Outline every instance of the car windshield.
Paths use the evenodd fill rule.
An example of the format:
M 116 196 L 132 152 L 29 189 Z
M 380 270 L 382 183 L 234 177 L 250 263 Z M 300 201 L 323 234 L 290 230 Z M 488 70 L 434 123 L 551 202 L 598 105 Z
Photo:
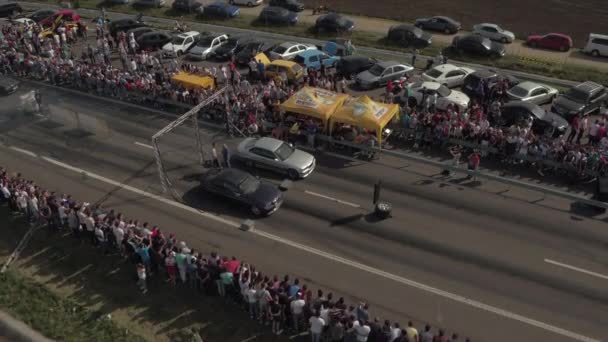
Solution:
M 424 73 L 431 78 L 437 78 L 441 76 L 442 74 L 442 72 L 436 69 L 432 69 Z
M 375 76 L 380 76 L 384 70 L 384 68 L 377 64 L 370 68 L 369 71 L 370 73 Z
M 283 143 L 275 152 L 278 157 L 283 161 L 289 158 L 294 152 L 295 151 L 293 147 L 286 143 Z
M 578 103 L 586 103 L 588 98 L 588 94 L 575 88 L 572 88 L 563 95 L 567 98 Z
M 246 194 L 252 193 L 253 192 L 257 190 L 260 184 L 259 180 L 251 176 L 246 176 L 238 186 L 241 193 Z
M 185 38 L 181 37 L 174 37 L 172 41 L 173 44 L 178 45 L 182 45 L 184 42 Z
M 485 38 L 481 40 L 481 44 L 487 49 L 491 49 L 491 43 L 490 39 Z
M 213 40 L 213 38 L 209 37 L 204 37 L 206 38 L 201 38 L 197 44 L 198 46 L 205 47 L 209 47 L 211 44 Z
M 437 93 L 442 97 L 446 97 L 450 95 L 452 91 L 450 89 L 443 85 L 442 85 L 437 89 Z
M 528 95 L 528 91 L 525 89 L 521 87 L 517 86 L 515 86 L 508 92 L 515 96 L 520 98 L 527 97 Z
M 279 54 L 283 54 L 287 49 L 286 47 L 282 46 L 278 46 L 274 48 L 273 51 Z

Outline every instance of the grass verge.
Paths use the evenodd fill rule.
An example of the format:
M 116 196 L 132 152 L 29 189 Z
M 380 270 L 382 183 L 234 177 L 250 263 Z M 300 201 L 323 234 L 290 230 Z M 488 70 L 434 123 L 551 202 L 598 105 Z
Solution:
M 49 234 L 44 228 L 34 234 L 29 244 L 7 274 L 0 279 L 0 306 L 41 333 L 58 341 L 136 341 L 182 342 L 191 341 L 191 328 L 197 328 L 206 342 L 259 341 L 299 341 L 303 339 L 272 335 L 268 327 L 263 327 L 250 319 L 242 309 L 217 297 L 204 295 L 186 287 L 171 288 L 158 276 L 150 278 L 148 294 L 142 296 L 135 283 L 134 265 L 114 255 L 104 256 L 88 244 L 60 233 Z M 4 206 L 0 206 L 0 226 L 4 229 L 0 242 L 0 264 L 6 260 L 27 229 L 20 218 L 13 218 Z M 112 319 L 99 319 L 110 315 Z M 309 337 L 304 335 L 303 340 L 308 341 Z
M 170 8 L 142 8 L 129 5 L 115 5 L 95 0 L 79 0 L 79 7 L 91 9 L 98 9 L 104 6 L 112 11 L 133 14 L 141 12 L 148 16 L 171 19 L 182 18 L 187 21 L 201 22 L 202 23 L 290 35 L 300 37 L 323 39 L 331 37 L 317 34 L 309 27 L 302 25 L 275 27 L 277 26 L 268 26 L 258 22 L 256 17 L 248 15 L 241 15 L 228 21 L 214 18 L 207 18 L 175 11 Z M 525 72 L 574 81 L 593 81 L 608 85 L 608 73 L 601 72 L 594 68 L 580 66 L 565 62 L 564 63 L 552 60 L 542 60 L 513 55 L 508 55 L 500 59 L 479 58 L 468 56 L 460 56 L 446 50 L 446 55 L 450 58 L 465 62 L 481 64 L 498 68 Z M 357 30 L 352 33 L 352 41 L 357 46 L 364 46 L 411 53 L 412 49 L 397 46 L 386 41 L 385 36 L 378 33 Z M 435 56 L 440 51 L 445 50 L 446 45 L 434 44 L 420 51 L 422 55 Z M 33 0 L 44 3 L 52 3 L 45 0 Z

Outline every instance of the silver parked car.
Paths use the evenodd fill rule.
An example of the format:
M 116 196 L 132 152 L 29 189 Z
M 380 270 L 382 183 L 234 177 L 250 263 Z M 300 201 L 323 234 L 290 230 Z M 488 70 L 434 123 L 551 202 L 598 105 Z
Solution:
M 277 139 L 266 137 L 261 138 L 246 138 L 238 145 L 236 157 L 244 161 L 247 166 L 254 167 L 264 168 L 287 174 L 290 179 L 306 178 L 312 173 L 316 165 L 316 160 L 311 154 L 294 148 L 292 145 Z
M 229 37 L 224 34 L 202 34 L 199 39 L 195 46 L 190 49 L 188 55 L 187 54 L 188 59 L 193 60 L 200 61 L 205 60 L 218 48 L 223 45 L 227 43 Z
M 414 69 L 411 65 L 403 64 L 393 61 L 382 61 L 377 63 L 369 69 L 361 72 L 355 78 L 356 84 L 363 89 L 368 89 L 377 88 L 387 84 L 389 80 L 398 80 L 403 77 L 411 75 Z
M 511 43 L 515 40 L 515 36 L 513 32 L 505 30 L 499 26 L 495 24 L 489 23 L 481 23 L 473 26 L 473 33 L 489 38 L 491 40 L 498 41 L 504 44 Z
M 521 83 L 520 83 L 507 91 L 507 94 L 510 100 L 515 100 L 528 102 L 533 103 L 539 105 L 549 103 L 551 103 L 558 94 L 558 90 L 552 87 L 545 85 L 536 83 L 534 82 L 526 81 Z

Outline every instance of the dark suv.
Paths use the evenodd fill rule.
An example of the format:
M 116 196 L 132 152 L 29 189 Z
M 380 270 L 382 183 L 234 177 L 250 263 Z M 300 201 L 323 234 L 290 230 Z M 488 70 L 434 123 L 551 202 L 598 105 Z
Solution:
M 595 82 L 587 81 L 571 88 L 564 93 L 559 95 L 553 103 L 552 106 L 551 111 L 563 117 L 569 121 L 576 115 L 585 115 L 593 112 L 608 104 L 608 90 L 603 86 Z
M 0 17 L 11 17 L 23 12 L 23 10 L 19 4 L 15 2 L 9 2 L 1 4 L 0 5 Z
M 499 79 L 508 79 L 510 87 L 517 85 L 520 81 L 516 78 L 511 76 L 498 74 L 497 72 L 490 70 L 478 70 L 474 72 L 467 75 L 463 81 L 463 86 L 462 88 L 463 92 L 469 96 L 474 97 L 478 95 L 478 90 L 479 84 L 482 80 L 486 82 L 488 86 L 488 89 L 491 89 L 495 86 Z

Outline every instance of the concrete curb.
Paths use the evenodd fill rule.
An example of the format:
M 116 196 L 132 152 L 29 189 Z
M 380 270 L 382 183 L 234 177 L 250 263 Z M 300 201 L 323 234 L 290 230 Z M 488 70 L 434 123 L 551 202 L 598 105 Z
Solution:
M 27 325 L 11 316 L 7 313 L 3 311 L 0 311 L 0 338 L 4 337 L 10 341 L 21 342 L 53 342 L 53 340 L 47 338 L 35 331 Z

